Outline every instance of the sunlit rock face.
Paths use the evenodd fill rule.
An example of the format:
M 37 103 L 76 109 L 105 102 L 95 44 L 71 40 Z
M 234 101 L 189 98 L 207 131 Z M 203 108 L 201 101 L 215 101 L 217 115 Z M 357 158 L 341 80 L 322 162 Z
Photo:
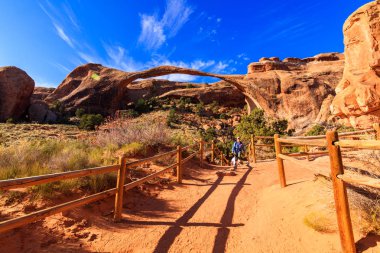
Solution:
M 315 56 L 302 59 L 290 57 L 281 61 L 277 57 L 267 58 L 262 58 L 259 62 L 251 63 L 248 67 L 248 72 L 245 78 L 246 83 L 245 88 L 245 94 L 250 97 L 256 106 L 263 109 L 269 115 L 274 117 L 287 119 L 289 123 L 289 127 L 300 131 L 315 122 L 320 123 L 326 122 L 331 116 L 328 109 L 335 94 L 335 89 L 342 77 L 344 64 L 344 56 L 339 53 L 324 53 Z
M 366 4 L 353 13 L 346 21 L 343 28 L 345 49 L 345 64 L 343 77 L 336 89 L 336 95 L 330 108 L 333 115 L 337 116 L 344 122 L 358 128 L 366 128 L 375 122 L 379 122 L 380 118 L 380 50 L 379 46 L 380 40 L 380 0 Z

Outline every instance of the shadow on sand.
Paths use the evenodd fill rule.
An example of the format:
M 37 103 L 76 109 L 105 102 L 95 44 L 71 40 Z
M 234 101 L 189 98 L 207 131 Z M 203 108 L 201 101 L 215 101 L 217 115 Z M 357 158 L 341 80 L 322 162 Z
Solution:
M 363 238 L 356 242 L 356 244 L 357 252 L 360 253 L 372 248 L 376 247 L 378 242 L 380 242 L 380 235 L 377 235 L 373 233 L 369 233 Z
M 221 224 L 224 225 L 220 228 L 218 228 L 217 234 L 215 238 L 213 251 L 214 253 L 225 252 L 225 250 L 228 238 L 230 231 L 229 226 L 231 226 L 233 218 L 235 207 L 235 201 L 239 193 L 242 189 L 249 174 L 252 170 L 252 167 L 249 167 L 249 168 L 239 181 L 236 184 L 236 185 L 231 192 L 231 193 L 227 202 L 226 208 L 224 213 L 221 219 Z

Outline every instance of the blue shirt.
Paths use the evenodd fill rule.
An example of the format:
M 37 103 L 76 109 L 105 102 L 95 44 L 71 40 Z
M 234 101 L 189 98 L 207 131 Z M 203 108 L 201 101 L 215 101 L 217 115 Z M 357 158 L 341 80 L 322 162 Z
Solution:
M 243 151 L 244 149 L 243 143 L 241 142 L 236 142 L 238 141 L 234 142 L 232 149 L 233 154 L 234 153 L 238 153 Z

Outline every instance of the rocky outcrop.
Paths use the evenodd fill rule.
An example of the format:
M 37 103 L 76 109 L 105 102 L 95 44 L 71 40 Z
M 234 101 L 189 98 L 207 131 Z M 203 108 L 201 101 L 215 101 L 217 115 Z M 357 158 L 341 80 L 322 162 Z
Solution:
M 223 99 L 227 97 L 234 101 L 244 98 L 236 88 L 216 86 L 216 94 L 211 93 L 212 88 L 193 89 L 189 87 L 197 85 L 189 83 L 171 82 L 166 80 L 148 79 L 140 81 L 136 81 L 137 79 L 148 78 L 175 73 L 225 78 L 233 82 L 236 79 L 242 79 L 243 76 L 233 77 L 211 74 L 195 70 L 175 67 L 171 66 L 162 66 L 139 72 L 124 72 L 116 69 L 108 68 L 98 64 L 87 64 L 78 67 L 66 77 L 66 79 L 44 100 L 50 103 L 61 101 L 67 111 L 74 113 L 76 109 L 81 108 L 85 109 L 87 113 L 100 113 L 104 115 L 111 115 L 118 110 L 126 108 L 128 104 L 135 102 L 141 98 L 148 98 L 162 95 L 174 90 L 181 90 L 182 94 L 187 93 L 198 93 L 193 95 L 201 101 L 210 101 L 212 98 L 217 99 L 222 103 L 225 101 L 231 103 L 227 100 Z M 175 92 L 167 95 L 176 96 Z M 222 94 L 222 92 L 229 92 L 229 94 Z M 238 98 L 233 97 L 236 94 Z
M 0 70 L 0 121 L 5 121 L 11 118 L 15 120 L 19 119 L 20 117 L 24 115 L 30 103 L 30 96 L 32 95 L 35 84 L 32 78 L 24 71 L 16 67 L 1 67 Z
M 332 99 L 335 94 L 334 90 L 337 86 L 342 77 L 344 62 L 344 58 L 342 54 L 336 53 L 326 53 L 303 59 L 295 58 L 287 58 L 283 61 L 273 60 L 269 58 L 258 63 L 253 63 L 248 66 L 248 73 L 245 78 L 246 83 L 245 90 L 245 95 L 251 98 L 251 108 L 258 107 L 264 109 L 268 115 L 278 118 L 284 118 L 288 120 L 290 127 L 300 130 L 315 121 L 325 121 L 327 116 L 325 111 L 329 106 Z M 323 104 L 324 112 L 320 112 Z
M 55 88 L 37 87 L 36 86 L 31 97 L 31 101 L 36 101 L 40 100 L 41 101 L 48 97 L 55 89 Z
M 175 89 L 168 92 L 160 96 L 162 98 L 171 98 L 178 99 L 182 97 L 189 98 L 205 104 L 209 104 L 216 101 L 222 106 L 235 107 L 244 107 L 245 103 L 245 96 L 236 88 L 230 84 L 224 81 L 221 81 L 216 83 L 210 84 L 193 84 L 192 88 L 179 89 Z
M 332 114 L 342 119 L 346 123 L 358 128 L 367 128 L 371 123 L 380 121 L 380 0 L 366 4 L 353 13 L 346 21 L 343 28 L 345 49 L 345 65 L 343 77 L 336 89 L 336 96 L 333 101 L 331 107 Z

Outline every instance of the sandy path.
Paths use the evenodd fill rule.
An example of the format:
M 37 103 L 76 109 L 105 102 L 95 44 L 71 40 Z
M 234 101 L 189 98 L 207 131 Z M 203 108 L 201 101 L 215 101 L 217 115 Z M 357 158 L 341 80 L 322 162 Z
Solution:
M 332 192 L 329 183 L 316 181 L 312 172 L 291 163 L 286 162 L 286 173 L 289 186 L 281 190 L 278 184 L 276 162 L 270 161 L 256 164 L 252 167 L 239 168 L 236 176 L 218 177 L 214 170 L 199 169 L 195 163 L 188 166 L 182 186 L 174 183 L 169 188 L 159 192 L 158 196 L 145 196 L 132 191 L 125 195 L 125 206 L 122 223 L 112 223 L 110 215 L 99 215 L 112 211 L 113 199 L 89 208 L 80 208 L 72 212 L 72 217 L 86 217 L 91 225 L 84 230 L 96 235 L 96 240 L 65 241 L 61 239 L 65 232 L 56 228 L 57 222 L 67 217 L 58 215 L 8 234 L 0 238 L 1 245 L 12 239 L 14 243 L 2 248 L 8 253 L 15 252 L 185 252 L 329 252 L 340 252 L 338 232 L 320 233 L 305 225 L 303 218 L 311 212 L 324 212 L 335 223 Z M 34 232 L 51 227 L 45 235 L 55 236 L 55 240 L 42 248 L 40 240 L 44 241 L 43 236 L 23 237 Z M 325 158 L 308 163 L 312 166 L 326 166 Z M 377 241 L 365 252 L 378 252 Z

